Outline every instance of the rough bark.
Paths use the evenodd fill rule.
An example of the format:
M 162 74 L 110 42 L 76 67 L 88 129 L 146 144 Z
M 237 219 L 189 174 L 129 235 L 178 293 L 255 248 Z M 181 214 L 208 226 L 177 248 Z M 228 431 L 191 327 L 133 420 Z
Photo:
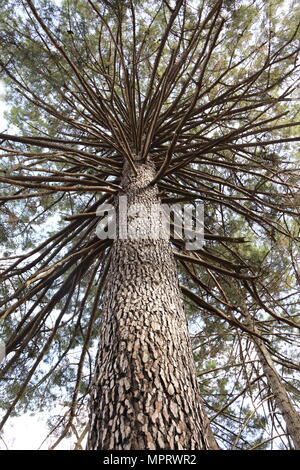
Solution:
M 176 265 L 169 241 L 162 238 L 155 239 L 123 240 L 118 238 L 114 241 L 103 308 L 99 349 L 96 364 L 95 379 L 91 396 L 90 431 L 88 441 L 88 449 L 130 450 L 185 449 L 211 449 L 217 447 L 199 397 L 196 374 L 179 285 Z M 147 185 L 154 177 L 154 168 L 149 164 L 137 164 L 137 176 L 127 166 L 123 178 L 122 187 L 128 198 L 128 205 L 140 203 L 148 209 L 159 202 L 158 187 Z
M 276 405 L 282 414 L 286 424 L 288 433 L 293 441 L 295 449 L 300 450 L 300 415 L 296 410 L 285 388 L 279 375 L 276 370 L 276 368 L 271 356 L 262 340 L 257 337 L 254 337 L 253 341 L 265 375 L 268 381 L 269 386 L 273 394 Z M 244 312 L 247 326 L 255 333 L 260 334 L 260 332 L 255 322 L 247 311 Z

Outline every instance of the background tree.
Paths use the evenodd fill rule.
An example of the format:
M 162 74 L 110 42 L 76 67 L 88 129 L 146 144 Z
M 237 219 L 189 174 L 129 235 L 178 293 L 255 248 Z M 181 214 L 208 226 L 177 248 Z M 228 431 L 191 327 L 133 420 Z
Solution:
M 214 448 L 215 444 L 202 403 L 208 412 L 214 434 L 221 448 L 269 448 L 273 445 L 299 449 L 298 376 L 299 316 L 296 311 L 299 275 L 295 242 L 299 240 L 298 157 L 296 151 L 298 117 L 295 104 L 298 73 L 299 31 L 296 5 L 280 1 L 144 2 L 83 1 L 55 2 L 2 2 L 1 35 L 2 44 L 1 65 L 8 92 L 10 131 L 1 132 L 1 211 L 4 221 L 1 236 L 6 248 L 2 270 L 2 324 L 8 355 L 1 372 L 6 393 L 1 402 L 5 411 L 2 426 L 13 412 L 37 404 L 48 405 L 65 391 L 68 412 L 61 420 L 61 440 L 74 426 L 74 420 L 85 411 L 93 374 L 95 343 L 102 334 L 98 356 L 102 362 L 95 376 L 104 385 L 110 376 L 120 386 L 120 395 L 98 394 L 105 387 L 95 387 L 89 447 L 116 448 Z M 113 203 L 124 191 L 131 202 L 205 202 L 204 247 L 187 252 L 174 227 L 170 245 L 144 242 L 136 246 L 96 238 L 97 208 L 103 202 Z M 154 354 L 149 337 L 159 337 L 163 338 L 158 350 L 163 351 L 166 340 L 173 345 L 173 352 L 165 355 L 167 378 L 158 384 L 155 374 L 161 374 L 162 362 L 152 372 Z M 201 396 L 197 392 L 177 282 L 179 278 L 190 323 Z M 139 326 L 147 336 L 127 365 L 123 355 L 141 334 L 137 327 L 129 340 L 119 323 L 123 317 L 125 324 Z M 148 258 L 151 282 L 143 281 L 144 301 L 133 288 L 145 274 L 143 259 Z M 173 392 L 178 376 L 170 368 L 172 357 L 187 381 Z M 126 256 L 131 267 L 121 286 L 127 295 L 116 292 Z M 165 300 L 162 292 L 153 300 L 155 270 L 159 273 L 158 284 L 168 289 Z M 165 312 L 160 321 L 145 323 L 153 310 Z M 44 235 L 40 229 L 48 219 L 58 228 Z M 139 413 L 152 392 L 155 396 L 147 412 Z M 107 364 L 107 376 L 100 374 L 107 357 L 114 352 Z M 189 416 L 193 416 L 186 427 L 177 426 Z M 135 379 L 140 372 L 144 389 Z M 130 316 L 124 317 L 127 300 Z M 178 277 L 172 257 L 177 259 Z M 123 406 L 130 394 L 131 404 Z M 106 404 L 113 402 L 112 412 Z M 106 329 L 111 339 L 105 340 Z

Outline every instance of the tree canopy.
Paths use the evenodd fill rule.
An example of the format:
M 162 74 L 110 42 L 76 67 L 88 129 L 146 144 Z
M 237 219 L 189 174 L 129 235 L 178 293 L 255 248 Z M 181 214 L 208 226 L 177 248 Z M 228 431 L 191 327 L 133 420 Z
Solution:
M 10 416 L 26 408 L 41 409 L 63 399 L 67 412 L 52 426 L 60 429 L 60 439 L 73 429 L 75 420 L 85 416 L 86 398 L 90 388 L 98 330 L 101 319 L 101 300 L 107 279 L 111 242 L 96 237 L 97 207 L 103 202 L 112 202 L 119 189 L 124 161 L 135 171 L 135 161 L 153 161 L 157 173 L 151 184 L 157 183 L 163 202 L 204 202 L 204 247 L 186 252 L 183 241 L 171 234 L 190 326 L 199 377 L 199 387 L 220 447 L 226 449 L 293 448 L 292 438 L 286 428 L 285 411 L 279 408 L 275 387 L 286 393 L 296 414 L 299 409 L 299 269 L 297 262 L 299 235 L 299 117 L 297 87 L 299 76 L 299 5 L 278 0 L 147 1 L 17 0 L 1 0 L 1 77 L 6 87 L 8 129 L 1 131 L 0 185 L 1 242 L 5 248 L 1 262 L 1 328 L 8 355 L 1 368 L 2 388 L 0 404 L 4 411 L 2 427 Z

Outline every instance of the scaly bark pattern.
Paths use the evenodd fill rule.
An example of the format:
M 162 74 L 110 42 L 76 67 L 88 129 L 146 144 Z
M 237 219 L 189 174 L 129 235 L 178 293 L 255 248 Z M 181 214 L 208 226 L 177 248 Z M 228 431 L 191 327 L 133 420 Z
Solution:
M 287 430 L 294 444 L 295 450 L 300 450 L 300 415 L 296 410 L 277 371 L 271 356 L 263 341 L 256 336 L 253 341 L 265 375 L 267 377 L 268 383 L 273 394 L 276 405 L 282 414 L 287 426 Z M 246 321 L 246 324 L 254 333 L 261 334 L 254 320 L 246 310 L 244 313 Z
M 112 449 L 116 450 L 137 449 L 206 449 L 217 448 L 200 400 L 191 346 L 178 280 L 177 269 L 168 239 L 120 240 L 114 240 L 103 309 L 103 317 L 93 390 L 91 396 L 91 425 L 88 442 L 88 449 Z M 128 198 L 128 207 L 138 203 L 150 210 L 151 205 L 159 203 L 158 188 L 148 184 L 154 177 L 154 168 L 149 164 L 138 164 L 138 173 L 135 177 L 129 167 L 125 169 L 122 186 Z

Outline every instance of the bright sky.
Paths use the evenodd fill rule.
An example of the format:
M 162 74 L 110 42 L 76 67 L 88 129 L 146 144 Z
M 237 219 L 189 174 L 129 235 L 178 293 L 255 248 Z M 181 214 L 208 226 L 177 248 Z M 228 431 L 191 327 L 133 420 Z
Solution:
M 10 450 L 25 450 L 38 449 L 48 434 L 49 430 L 46 424 L 49 414 L 43 413 L 34 416 L 28 413 L 22 416 L 9 419 L 3 430 L 3 434 L 0 434 L 0 450 L 4 450 L 8 448 Z M 3 83 L 0 79 L 0 132 L 5 131 L 7 124 L 4 118 L 4 112 L 7 107 L 3 101 L 5 89 Z M 70 450 L 72 445 L 66 439 L 56 448 Z M 40 449 L 47 449 L 54 442 L 55 438 L 49 438 Z M 56 410 L 56 414 L 58 414 L 60 410 Z
M 4 101 L 3 101 L 5 89 L 3 82 L 0 79 L 0 129 L 2 132 L 5 128 L 5 121 L 3 115 L 4 112 L 6 107 Z
M 49 414 L 45 413 L 41 413 L 38 415 L 32 415 L 28 413 L 18 417 L 9 419 L 0 435 L 0 450 L 24 450 L 47 449 L 55 440 L 54 436 L 50 438 L 41 446 L 43 441 L 49 433 L 49 430 L 46 424 Z M 0 132 L 5 132 L 7 124 L 4 118 L 4 113 L 7 108 L 3 99 L 5 90 L 3 82 L 0 81 Z M 69 450 L 73 448 L 70 440 L 64 439 L 61 444 L 58 445 L 57 449 L 64 449 Z M 53 410 L 53 414 L 60 414 L 61 410 Z M 284 6 L 290 5 L 290 0 L 286 0 Z M 61 0 L 53 0 L 59 5 L 61 4 Z
M 41 446 L 42 442 L 48 434 L 49 430 L 46 425 L 48 414 L 43 413 L 35 416 L 28 414 L 18 417 L 9 419 L 4 428 L 4 432 L 0 439 L 0 450 L 35 450 L 39 449 L 47 450 L 54 441 L 54 438 L 50 438 Z M 71 446 L 66 441 L 56 448 L 63 450 L 71 450 Z

